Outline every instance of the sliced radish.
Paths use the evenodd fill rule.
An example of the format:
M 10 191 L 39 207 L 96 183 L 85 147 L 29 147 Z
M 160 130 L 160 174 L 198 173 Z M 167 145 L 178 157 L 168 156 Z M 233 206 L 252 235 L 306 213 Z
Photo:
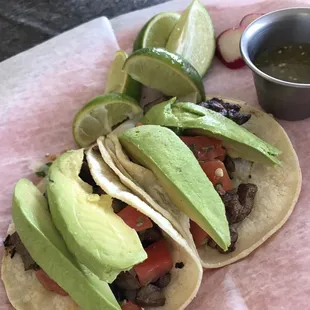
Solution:
M 242 34 L 244 30 L 244 27 L 238 27 L 236 28 L 232 28 L 228 29 L 223 32 L 218 36 L 217 41 L 216 55 L 221 61 L 224 65 L 231 69 L 237 69 L 246 65 L 240 53 L 239 45 Z
M 258 18 L 264 15 L 264 13 L 253 13 L 249 14 L 243 17 L 240 23 L 241 28 L 242 27 L 246 27 L 245 28 L 251 23 Z

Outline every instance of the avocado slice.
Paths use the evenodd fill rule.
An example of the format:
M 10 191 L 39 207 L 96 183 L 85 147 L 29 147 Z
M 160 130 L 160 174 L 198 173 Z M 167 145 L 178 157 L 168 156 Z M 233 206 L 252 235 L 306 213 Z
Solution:
M 74 257 L 68 250 L 63 240 L 54 225 L 51 218 L 46 201 L 43 196 L 35 186 L 28 179 L 22 179 L 17 182 L 14 191 L 12 209 L 12 216 L 17 231 L 22 241 L 32 257 L 41 268 L 68 293 L 77 304 L 85 310 L 99 310 L 104 309 L 119 310 L 121 309 L 107 283 L 100 280 L 83 266 L 78 263 Z
M 55 225 L 61 234 L 68 248 L 77 258 L 84 265 L 102 280 L 111 283 L 121 271 L 129 270 L 135 265 L 145 260 L 147 255 L 135 230 L 129 227 L 118 215 L 114 213 L 112 206 L 112 198 L 107 195 L 100 196 L 96 194 L 92 194 L 92 187 L 80 179 L 79 176 L 83 160 L 84 154 L 83 148 L 79 150 L 69 151 L 61 155 L 52 165 L 49 169 L 48 198 L 53 221 Z
M 144 124 L 148 124 L 159 125 L 167 127 L 176 127 L 186 129 L 190 129 L 192 135 L 206 135 L 218 138 L 223 141 L 223 144 L 232 157 L 240 157 L 255 162 L 267 164 L 280 164 L 280 160 L 276 157 L 282 153 L 275 147 L 264 141 L 243 127 L 237 124 L 231 120 L 216 112 L 189 102 L 176 102 L 176 97 L 152 107 L 140 121 Z
M 120 141 L 129 156 L 135 161 L 153 171 L 160 183 L 166 191 L 172 202 L 209 234 L 209 236 L 225 251 L 230 244 L 230 236 L 228 223 L 226 218 L 224 205 L 220 197 L 205 174 L 191 151 L 174 132 L 167 128 L 154 125 L 144 125 L 128 130 L 120 136 Z

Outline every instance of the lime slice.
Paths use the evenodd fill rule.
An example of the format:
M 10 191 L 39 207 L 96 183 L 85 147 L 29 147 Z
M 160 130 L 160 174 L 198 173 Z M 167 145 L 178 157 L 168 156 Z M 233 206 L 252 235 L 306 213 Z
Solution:
M 170 34 L 180 17 L 180 14 L 172 12 L 164 12 L 166 13 L 161 13 L 155 16 L 146 23 L 139 33 L 134 43 L 134 50 L 137 50 L 141 48 L 150 47 L 165 47 L 167 43 Z
M 117 51 L 113 62 L 109 70 L 108 75 L 107 84 L 105 90 L 105 94 L 110 93 L 116 93 L 128 95 L 138 101 L 140 100 L 141 89 L 141 85 L 136 81 L 131 78 L 128 74 L 121 70 L 128 56 L 123 50 Z
M 77 144 L 81 147 L 86 147 L 92 144 L 99 137 L 107 134 L 112 131 L 114 126 L 119 124 L 127 119 L 131 119 L 138 115 L 142 115 L 142 110 L 135 100 L 128 96 L 114 93 L 103 95 L 95 98 L 85 105 L 76 115 L 73 122 L 73 136 Z
M 214 56 L 215 48 L 215 34 L 211 18 L 205 8 L 198 0 L 194 0 L 190 6 L 186 9 L 170 34 L 166 47 L 168 51 L 181 55 L 194 66 L 201 76 L 205 74 L 211 63 Z
M 202 79 L 199 74 L 191 64 L 182 58 L 182 57 L 169 52 L 161 48 L 143 48 L 131 54 L 124 64 L 123 70 L 129 74 L 134 79 L 146 86 L 159 90 L 166 95 L 180 97 L 192 94 L 197 92 L 197 103 L 204 99 L 205 95 Z

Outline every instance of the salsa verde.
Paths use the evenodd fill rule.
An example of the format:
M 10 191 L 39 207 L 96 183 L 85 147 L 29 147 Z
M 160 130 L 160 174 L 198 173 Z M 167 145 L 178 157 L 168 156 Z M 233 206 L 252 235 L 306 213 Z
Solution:
M 310 43 L 304 43 L 300 44 L 287 44 L 280 47 L 265 50 L 257 56 L 254 62 L 258 69 L 269 75 L 278 79 L 295 83 L 310 83 Z

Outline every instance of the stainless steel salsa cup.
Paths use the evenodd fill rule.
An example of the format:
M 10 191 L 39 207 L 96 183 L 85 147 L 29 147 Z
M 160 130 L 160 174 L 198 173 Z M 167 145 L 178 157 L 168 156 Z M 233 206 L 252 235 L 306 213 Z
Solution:
M 310 84 L 296 83 L 280 80 L 264 73 L 254 65 L 254 61 L 258 54 L 267 49 L 280 47 L 286 44 L 310 43 L 310 7 L 308 8 L 292 8 L 275 11 L 265 15 L 252 22 L 245 30 L 241 38 L 240 47 L 242 56 L 246 63 L 252 71 L 259 103 L 265 111 L 272 114 L 279 119 L 290 120 L 299 120 L 304 119 L 310 116 Z

